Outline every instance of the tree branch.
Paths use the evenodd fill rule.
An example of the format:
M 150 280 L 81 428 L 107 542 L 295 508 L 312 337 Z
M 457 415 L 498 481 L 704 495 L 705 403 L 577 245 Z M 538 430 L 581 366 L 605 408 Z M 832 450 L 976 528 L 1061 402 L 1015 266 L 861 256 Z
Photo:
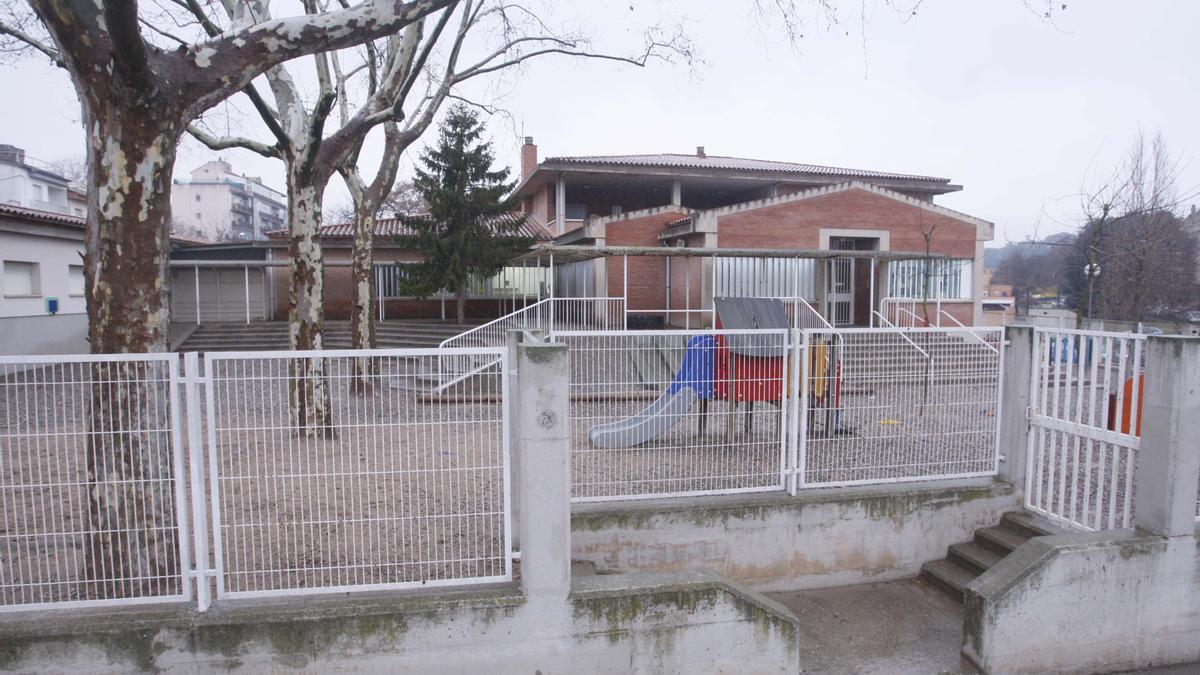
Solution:
M 4 22 L 0 22 L 0 34 L 9 36 L 37 51 L 41 53 L 49 59 L 53 65 L 65 69 L 66 65 L 59 51 L 49 46 L 25 32 L 13 26 L 8 25 Z
M 457 0 L 413 0 L 409 2 L 394 0 L 365 0 L 352 8 L 327 11 L 318 14 L 267 20 L 241 30 L 225 33 L 208 41 L 196 45 L 185 54 L 185 59 L 197 67 L 186 71 L 185 75 L 190 81 L 197 107 L 202 111 L 235 91 L 241 89 L 260 73 L 293 58 L 315 53 L 348 47 L 385 36 L 425 16 L 456 4 Z
M 211 150 L 218 151 L 236 148 L 246 149 L 268 158 L 278 158 L 282 157 L 281 149 L 277 146 L 270 146 L 260 142 L 241 137 L 217 137 L 208 133 L 194 124 L 190 124 L 187 128 L 188 133 Z

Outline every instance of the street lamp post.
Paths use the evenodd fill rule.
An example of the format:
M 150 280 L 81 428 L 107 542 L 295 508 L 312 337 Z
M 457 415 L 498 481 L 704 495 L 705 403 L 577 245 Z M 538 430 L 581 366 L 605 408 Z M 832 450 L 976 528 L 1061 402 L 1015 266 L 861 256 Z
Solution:
M 1100 266 L 1095 263 L 1089 263 L 1084 266 L 1083 271 L 1087 278 L 1088 288 L 1088 295 L 1087 318 L 1090 327 L 1090 321 L 1092 317 L 1092 307 L 1094 292 L 1094 283 L 1095 279 L 1100 273 Z

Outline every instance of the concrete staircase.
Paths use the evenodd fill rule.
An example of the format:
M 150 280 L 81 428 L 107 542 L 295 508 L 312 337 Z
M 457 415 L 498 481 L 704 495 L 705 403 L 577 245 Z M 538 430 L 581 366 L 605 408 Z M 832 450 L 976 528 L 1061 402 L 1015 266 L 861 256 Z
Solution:
M 1064 533 L 1065 531 L 1055 527 L 1025 512 L 1015 511 L 1003 514 L 999 525 L 977 529 L 973 541 L 955 544 L 949 547 L 947 558 L 927 562 L 921 567 L 920 577 L 948 594 L 957 600 L 962 601 L 966 586 L 982 573 L 989 569 L 1031 537 Z
M 287 323 L 282 321 L 244 323 L 210 323 L 200 325 L 177 347 L 176 351 L 250 351 L 285 350 L 288 346 Z M 462 324 L 432 320 L 389 320 L 376 323 L 376 342 L 378 348 L 421 348 L 436 347 L 444 340 L 476 327 L 479 322 Z M 325 321 L 325 346 L 329 349 L 347 349 L 351 347 L 350 321 Z

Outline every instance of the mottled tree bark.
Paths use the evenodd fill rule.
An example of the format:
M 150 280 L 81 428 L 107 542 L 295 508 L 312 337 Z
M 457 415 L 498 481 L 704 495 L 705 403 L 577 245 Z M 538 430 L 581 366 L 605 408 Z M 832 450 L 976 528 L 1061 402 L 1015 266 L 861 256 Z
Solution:
M 86 251 L 84 259 L 89 339 L 93 353 L 137 353 L 166 351 L 168 328 L 169 188 L 179 131 L 171 105 L 150 92 L 138 91 L 118 81 L 112 87 L 109 100 L 84 107 L 90 176 L 89 214 L 85 228 Z M 170 439 L 163 434 L 139 429 L 167 429 L 164 404 L 151 398 L 149 364 L 136 362 L 94 363 L 87 456 L 89 533 L 85 546 L 85 596 L 92 598 L 116 598 L 180 593 L 178 559 Z
M 323 350 L 323 257 L 318 235 L 321 218 L 321 193 L 312 183 L 311 177 L 300 171 L 289 171 L 288 186 L 290 229 L 289 253 L 290 289 L 289 318 L 289 347 L 293 350 Z M 290 405 L 293 426 L 304 436 L 328 436 L 332 434 L 330 400 L 324 360 L 320 358 L 291 360 Z
M 374 209 L 371 208 L 360 214 L 356 208 L 355 236 L 352 257 L 352 279 L 354 294 L 351 322 L 352 348 L 357 349 L 372 349 L 376 347 L 374 304 L 376 290 L 372 279 L 374 266 L 373 243 L 377 217 Z M 370 378 L 370 358 L 354 359 L 351 390 L 356 393 L 368 393 L 372 388 Z

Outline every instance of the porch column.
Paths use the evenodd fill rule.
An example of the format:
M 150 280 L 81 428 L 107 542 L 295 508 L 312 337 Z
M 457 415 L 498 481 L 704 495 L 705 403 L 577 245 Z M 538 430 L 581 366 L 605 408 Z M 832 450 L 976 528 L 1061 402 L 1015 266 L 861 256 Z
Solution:
M 1133 507 L 1134 525 L 1155 534 L 1169 536 L 1193 536 L 1196 529 L 1197 491 L 1200 481 L 1200 338 L 1172 336 L 1149 336 L 1146 347 L 1140 445 L 1136 453 L 1136 487 Z
M 555 212 L 556 234 L 560 235 L 565 232 L 566 185 L 564 175 L 560 173 L 556 181 L 555 192 Z
M 682 202 L 682 189 L 681 180 L 677 179 L 672 180 L 671 193 L 671 206 L 681 206 Z

